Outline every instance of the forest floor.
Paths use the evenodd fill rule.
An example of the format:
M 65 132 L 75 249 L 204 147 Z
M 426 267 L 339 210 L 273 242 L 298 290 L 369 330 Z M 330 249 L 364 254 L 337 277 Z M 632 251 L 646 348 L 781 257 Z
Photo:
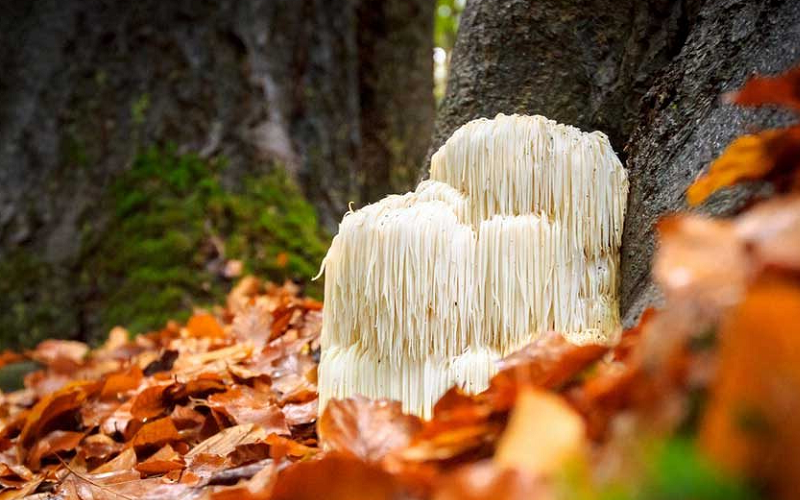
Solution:
M 316 379 L 323 303 L 300 295 L 295 285 L 276 286 L 248 276 L 240 281 L 222 306 L 195 311 L 185 324 L 170 322 L 163 329 L 132 338 L 122 327 L 112 330 L 107 341 L 95 350 L 75 341 L 47 340 L 23 354 L 3 353 L 0 365 L 28 359 L 43 367 L 26 376 L 24 389 L 0 394 L 0 498 L 127 499 L 375 499 L 380 498 L 439 499 L 706 499 L 793 498 L 800 487 L 800 428 L 795 417 L 800 413 L 800 194 L 800 125 L 738 138 L 687 193 L 692 205 L 733 182 L 761 177 L 775 188 L 771 198 L 757 201 L 735 218 L 723 220 L 685 214 L 663 219 L 653 275 L 666 296 L 664 308 L 647 311 L 637 327 L 625 332 L 617 347 L 574 346 L 552 331 L 503 361 L 488 390 L 472 396 L 453 388 L 438 401 L 431 421 L 403 414 L 399 403 L 356 398 L 330 402 L 319 419 Z M 747 106 L 777 102 L 800 110 L 800 71 L 775 79 L 755 79 L 731 99 Z

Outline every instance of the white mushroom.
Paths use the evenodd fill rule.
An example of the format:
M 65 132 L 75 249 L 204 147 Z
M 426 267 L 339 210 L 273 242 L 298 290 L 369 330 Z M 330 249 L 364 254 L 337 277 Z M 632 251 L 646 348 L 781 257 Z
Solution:
M 619 248 L 628 187 L 626 173 L 603 133 L 586 133 L 541 117 L 498 115 L 494 120 L 478 119 L 460 128 L 432 158 L 431 178 L 406 195 L 393 195 L 345 216 L 325 260 L 325 301 L 321 360 L 319 370 L 320 408 L 330 399 L 357 394 L 401 400 L 405 410 L 427 418 L 439 396 L 455 383 L 474 393 L 485 388 L 495 370 L 494 361 L 526 344 L 542 332 L 555 329 L 574 343 L 615 343 L 620 331 L 617 291 Z

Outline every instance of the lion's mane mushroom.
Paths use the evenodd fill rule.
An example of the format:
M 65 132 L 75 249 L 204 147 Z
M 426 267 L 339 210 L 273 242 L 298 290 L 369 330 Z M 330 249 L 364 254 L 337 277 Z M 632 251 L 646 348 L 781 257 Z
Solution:
M 484 389 L 495 369 L 494 361 L 526 344 L 543 331 L 556 330 L 573 343 L 616 343 L 620 330 L 617 291 L 619 248 L 628 188 L 626 173 L 603 133 L 589 133 L 537 116 L 500 115 L 493 120 L 479 119 L 460 127 L 432 158 L 430 179 L 406 195 L 393 195 L 345 216 L 324 262 L 325 301 L 319 383 L 321 409 L 329 399 L 357 394 L 401 400 L 406 411 L 427 417 L 439 396 L 454 383 L 472 392 Z

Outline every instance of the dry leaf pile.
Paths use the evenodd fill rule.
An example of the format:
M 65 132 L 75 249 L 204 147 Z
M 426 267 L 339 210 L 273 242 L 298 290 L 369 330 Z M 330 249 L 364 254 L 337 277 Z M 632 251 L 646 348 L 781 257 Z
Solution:
M 731 219 L 717 220 L 695 215 L 673 216 L 660 223 L 661 241 L 653 272 L 667 299 L 663 310 L 646 312 L 639 326 L 626 332 L 617 348 L 571 345 L 552 332 L 502 361 L 501 371 L 486 392 L 471 397 L 453 388 L 438 401 L 430 422 L 402 414 L 399 403 L 358 398 L 331 402 L 317 422 L 316 365 L 318 361 L 322 303 L 299 296 L 296 287 L 265 285 L 250 276 L 236 285 L 225 306 L 131 340 L 123 329 L 113 330 L 105 344 L 93 350 L 78 342 L 48 340 L 26 355 L 44 366 L 26 377 L 24 390 L 0 395 L 0 499 L 178 499 L 535 499 L 794 498 L 800 484 L 800 336 L 800 140 L 792 127 L 739 138 L 688 192 L 689 202 L 698 202 L 720 188 L 742 180 L 763 178 L 773 183 L 775 195 Z M 745 105 L 776 103 L 797 108 L 800 92 L 798 70 L 780 78 L 753 80 L 729 99 Z M 0 364 L 16 362 L 21 355 L 5 353 Z

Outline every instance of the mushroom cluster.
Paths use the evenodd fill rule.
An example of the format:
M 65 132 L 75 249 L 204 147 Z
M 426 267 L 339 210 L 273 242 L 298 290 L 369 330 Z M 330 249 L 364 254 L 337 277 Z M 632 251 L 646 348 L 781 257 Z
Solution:
M 391 196 L 345 215 L 324 262 L 325 302 L 319 375 L 320 408 L 330 399 L 359 394 L 401 400 L 405 411 L 428 418 L 437 399 L 450 387 L 457 384 L 469 392 L 483 391 L 495 369 L 495 361 L 549 330 L 556 330 L 572 343 L 616 343 L 621 330 L 617 295 L 619 250 L 628 189 L 627 175 L 604 133 L 587 133 L 539 116 L 499 115 L 495 119 L 477 119 L 459 128 L 431 159 L 430 179 L 421 183 L 414 192 Z

